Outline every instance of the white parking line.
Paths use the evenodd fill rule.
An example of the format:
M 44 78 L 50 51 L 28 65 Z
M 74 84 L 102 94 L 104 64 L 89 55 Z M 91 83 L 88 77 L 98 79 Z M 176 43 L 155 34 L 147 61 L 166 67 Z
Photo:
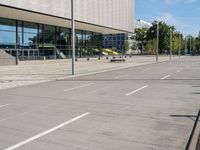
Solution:
M 138 89 L 126 94 L 126 96 L 129 96 L 138 92 L 144 89 L 149 87 L 149 85 L 146 85 Z
M 13 150 L 18 148 L 37 139 L 51 133 L 52 132 L 53 132 L 65 126 L 78 120 L 92 113 L 88 112 L 86 113 L 85 113 L 79 116 L 72 119 L 61 124 L 48 130 L 34 136 L 28 139 L 18 143 L 8 148 L 4 149 L 5 150 Z
M 80 89 L 81 88 L 90 86 L 94 84 L 95 83 L 90 83 L 88 84 L 87 84 L 79 86 L 73 88 L 65 89 L 64 92 L 68 92 L 76 89 Z
M 164 77 L 160 79 L 162 80 L 166 79 L 172 76 L 170 75 L 166 75 L 168 76 L 164 76 Z
M 4 104 L 6 105 L 1 105 L 0 108 L 6 107 L 10 105 L 11 104 Z

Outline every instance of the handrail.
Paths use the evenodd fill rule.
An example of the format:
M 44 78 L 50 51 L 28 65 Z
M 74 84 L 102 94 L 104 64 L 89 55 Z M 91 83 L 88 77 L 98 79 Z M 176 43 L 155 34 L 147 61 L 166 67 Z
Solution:
M 200 118 L 200 111 L 199 109 L 198 115 L 196 119 L 191 133 L 187 144 L 185 150 L 189 150 L 189 149 L 191 145 L 192 139 L 194 135 L 195 131 L 197 127 L 198 122 Z

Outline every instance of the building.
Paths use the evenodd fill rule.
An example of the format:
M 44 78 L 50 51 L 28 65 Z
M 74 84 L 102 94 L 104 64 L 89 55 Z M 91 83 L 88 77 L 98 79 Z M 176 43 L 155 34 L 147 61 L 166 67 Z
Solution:
M 137 42 L 131 38 L 135 35 L 132 33 L 119 33 L 117 34 L 109 34 L 103 35 L 103 48 L 106 48 L 113 49 L 119 52 L 124 52 L 124 49 L 123 51 L 125 41 L 128 41 L 129 42 L 129 46 L 130 48 L 128 52 L 129 53 L 133 53 L 137 54 L 141 52 L 137 50 L 137 47 L 134 51 L 131 49 L 134 45 L 137 45 Z M 132 27 L 132 31 L 134 31 L 134 29 L 139 28 L 149 28 L 153 25 L 151 23 L 141 20 L 135 20 L 133 25 Z M 138 46 L 134 46 L 136 47 Z
M 24 0 L 0 0 L 0 49 L 14 56 L 18 54 L 20 59 L 41 59 L 45 57 L 50 59 L 63 58 L 67 58 L 71 56 L 71 0 L 36 0 L 32 1 Z M 104 34 L 123 33 L 132 32 L 132 20 L 134 13 L 134 0 L 76 0 L 74 1 L 76 29 L 76 57 L 84 57 L 88 56 L 99 55 L 102 44 L 102 35 Z
M 103 48 L 107 48 L 117 50 L 115 51 L 122 52 L 123 50 L 124 45 L 126 38 L 127 40 L 127 34 L 123 33 L 120 33 L 116 34 L 109 34 L 103 35 Z
M 153 25 L 152 24 L 143 20 L 138 20 L 140 19 L 134 21 L 134 26 L 135 30 L 137 28 L 149 28 Z
M 123 52 L 123 49 L 125 41 L 128 41 L 129 43 L 129 45 L 130 49 L 128 53 L 131 53 L 131 47 L 136 44 L 136 41 L 132 39 L 133 33 L 119 33 L 117 34 L 109 34 L 103 35 L 103 48 L 107 48 L 117 50 L 119 52 Z M 134 29 L 139 28 L 149 28 L 153 25 L 152 24 L 142 20 L 135 20 L 133 26 L 132 25 L 132 30 L 134 33 Z

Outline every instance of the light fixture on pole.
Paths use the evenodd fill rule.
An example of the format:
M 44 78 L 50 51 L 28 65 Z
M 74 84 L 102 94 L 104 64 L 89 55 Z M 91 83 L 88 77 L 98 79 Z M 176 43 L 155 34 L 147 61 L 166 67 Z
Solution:
M 75 26 L 74 11 L 74 0 L 71 0 L 71 41 L 72 55 L 72 75 L 75 75 Z

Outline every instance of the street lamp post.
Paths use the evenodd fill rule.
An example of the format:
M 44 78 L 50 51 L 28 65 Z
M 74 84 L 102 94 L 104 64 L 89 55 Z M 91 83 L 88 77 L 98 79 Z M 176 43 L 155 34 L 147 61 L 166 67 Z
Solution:
M 171 27 L 170 36 L 170 61 L 172 58 L 172 48 L 173 36 L 173 32 L 172 34 L 173 31 Z
M 188 48 L 187 41 L 187 37 L 185 37 L 185 56 L 187 53 Z
M 181 34 L 179 34 L 179 60 L 181 56 L 181 47 L 182 43 L 181 38 Z
M 157 22 L 157 42 L 156 55 L 156 62 L 158 62 L 158 58 L 159 50 L 159 22 Z
M 191 56 L 192 46 L 192 37 L 190 37 L 190 54 Z
M 72 54 L 72 75 L 75 75 L 75 26 L 74 11 L 74 0 L 71 0 L 71 40 Z

